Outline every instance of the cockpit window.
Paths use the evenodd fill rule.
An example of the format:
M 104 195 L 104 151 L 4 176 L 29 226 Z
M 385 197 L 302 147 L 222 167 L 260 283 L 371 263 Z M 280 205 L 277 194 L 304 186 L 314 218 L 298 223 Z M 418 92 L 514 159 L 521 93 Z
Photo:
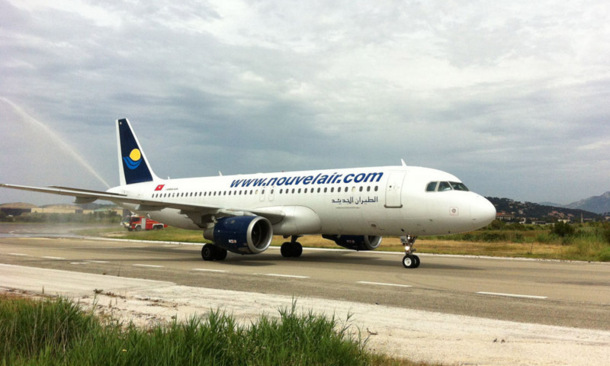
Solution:
M 459 191 L 470 191 L 463 183 L 459 182 L 429 182 L 426 188 L 426 192 L 434 192 L 436 191 L 441 192 L 454 190 Z
M 454 190 L 463 191 L 469 191 L 469 190 L 463 183 L 457 182 L 450 182 L 451 185 Z
M 448 191 L 452 190 L 452 188 L 449 182 L 439 182 L 438 189 L 439 192 Z

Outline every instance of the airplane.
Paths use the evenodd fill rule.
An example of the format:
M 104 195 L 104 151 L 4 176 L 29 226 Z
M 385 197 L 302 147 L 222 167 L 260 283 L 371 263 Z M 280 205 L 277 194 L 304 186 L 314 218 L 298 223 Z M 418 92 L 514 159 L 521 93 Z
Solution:
M 201 253 L 203 261 L 224 260 L 229 252 L 245 255 L 260 254 L 269 248 L 274 234 L 291 240 L 281 244 L 281 256 L 295 258 L 301 256 L 303 249 L 297 238 L 317 234 L 345 248 L 361 251 L 373 250 L 379 247 L 383 236 L 399 236 L 405 249 L 402 265 L 406 268 L 418 268 L 421 260 L 415 253 L 414 243 L 418 236 L 441 235 L 472 231 L 487 225 L 496 218 L 496 210 L 492 203 L 482 196 L 470 191 L 456 176 L 436 169 L 408 166 L 402 161 L 400 166 L 390 166 L 252 174 L 174 179 L 161 179 L 154 173 L 128 120 L 124 118 L 116 120 L 120 185 L 103 191 L 55 186 L 37 187 L 0 183 L 0 187 L 71 196 L 75 197 L 76 204 L 90 203 L 98 199 L 112 202 L 133 212 L 176 227 L 202 231 L 204 238 L 212 242 L 202 246 Z

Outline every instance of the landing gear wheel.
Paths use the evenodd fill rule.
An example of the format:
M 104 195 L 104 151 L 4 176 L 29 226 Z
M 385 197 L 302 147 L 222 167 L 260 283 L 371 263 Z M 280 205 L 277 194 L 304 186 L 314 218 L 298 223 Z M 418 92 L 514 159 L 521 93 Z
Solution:
M 403 258 L 402 262 L 404 267 L 407 268 L 415 268 L 419 267 L 420 263 L 420 258 L 416 255 L 406 254 Z
M 302 255 L 303 249 L 302 245 L 300 243 L 296 242 L 294 243 L 292 243 L 293 249 L 293 251 L 292 256 L 296 258 L 300 257 Z
M 419 267 L 421 262 L 420 263 L 420 258 L 416 255 L 412 255 L 414 262 L 414 264 L 412 268 L 417 268 Z
M 418 256 L 413 254 L 416 250 L 414 247 L 417 236 L 406 235 L 408 236 L 401 236 L 400 238 L 405 250 L 405 255 L 402 260 L 404 268 L 418 268 L 421 262 Z
M 286 242 L 282 244 L 281 249 L 281 255 L 286 258 L 292 257 L 296 258 L 301 256 L 303 249 L 301 244 L 297 242 Z
M 205 244 L 202 248 L 201 252 L 202 258 L 203 260 L 208 261 L 219 260 L 223 260 L 226 258 L 227 254 L 227 250 L 216 246 L 212 244 Z
M 205 244 L 202 248 L 201 253 L 202 259 L 205 261 L 210 261 L 214 260 L 214 246 L 211 244 Z
M 216 247 L 216 251 L 215 260 L 217 260 L 221 261 L 227 258 L 227 250 L 222 248 Z M 419 261 L 418 264 L 419 266 Z

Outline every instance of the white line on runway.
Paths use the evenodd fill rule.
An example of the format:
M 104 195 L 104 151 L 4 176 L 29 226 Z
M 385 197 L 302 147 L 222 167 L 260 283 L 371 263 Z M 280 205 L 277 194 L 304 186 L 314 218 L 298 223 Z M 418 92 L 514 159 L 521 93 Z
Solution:
M 303 279 L 307 279 L 311 277 L 307 276 L 294 275 L 276 274 L 270 273 L 268 274 L 264 274 L 265 276 L 276 277 L 290 278 Z
M 132 265 L 136 267 L 151 268 L 162 268 L 165 266 L 159 265 L 141 264 L 134 264 Z
M 62 257 L 48 256 L 43 256 L 41 257 L 45 259 L 58 260 L 64 260 L 67 259 Z
M 98 260 L 88 260 L 87 262 L 99 264 L 105 264 L 109 263 L 108 261 Z
M 357 281 L 357 283 L 362 284 L 371 285 L 386 286 L 401 287 L 406 288 L 413 287 L 410 285 L 397 284 L 389 283 L 371 282 L 365 281 Z
M 207 272 L 222 273 L 226 273 L 229 271 L 217 269 L 211 269 L 197 268 L 192 269 L 195 271 Z
M 25 257 L 29 256 L 28 254 L 20 253 L 8 253 L 9 255 L 14 256 L 18 256 Z
M 86 262 L 72 262 L 69 264 L 76 265 L 86 265 L 90 263 Z
M 517 298 L 538 299 L 547 299 L 547 297 L 545 296 L 524 295 L 518 294 L 498 293 L 490 292 L 477 292 L 477 294 L 488 295 L 494 296 L 513 297 Z

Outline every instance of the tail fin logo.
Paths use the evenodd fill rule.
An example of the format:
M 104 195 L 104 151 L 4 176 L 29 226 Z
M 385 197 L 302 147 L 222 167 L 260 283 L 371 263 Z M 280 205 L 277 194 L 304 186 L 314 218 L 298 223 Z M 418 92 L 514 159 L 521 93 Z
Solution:
M 141 153 L 139 149 L 135 148 L 130 152 L 129 156 L 123 157 L 123 160 L 126 166 L 131 170 L 133 170 L 139 167 L 139 166 L 142 161 L 142 157 Z

